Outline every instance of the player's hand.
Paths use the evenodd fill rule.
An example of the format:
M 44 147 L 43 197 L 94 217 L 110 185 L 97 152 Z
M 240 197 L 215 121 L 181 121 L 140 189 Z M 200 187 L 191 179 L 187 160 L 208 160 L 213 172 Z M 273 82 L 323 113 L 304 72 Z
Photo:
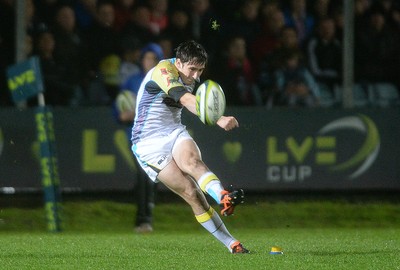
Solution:
M 239 124 L 235 117 L 231 116 L 223 116 L 217 121 L 217 125 L 224 129 L 226 131 L 232 130 L 233 129 L 240 126 L 239 125 Z

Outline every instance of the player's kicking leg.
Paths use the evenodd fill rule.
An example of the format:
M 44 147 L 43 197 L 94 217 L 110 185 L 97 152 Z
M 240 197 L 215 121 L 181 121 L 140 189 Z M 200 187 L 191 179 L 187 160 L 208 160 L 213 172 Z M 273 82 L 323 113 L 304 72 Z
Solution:
M 174 150 L 174 157 L 180 169 L 195 178 L 202 191 L 210 195 L 220 206 L 220 211 L 221 215 L 226 216 L 232 215 L 236 206 L 244 202 L 244 193 L 242 189 L 229 191 L 224 189 L 218 177 L 208 169 L 201 159 L 200 152 L 195 142 L 191 139 L 182 140 Z
M 249 251 L 243 247 L 241 243 L 230 234 L 220 217 L 208 203 L 203 193 L 195 181 L 190 176 L 183 173 L 173 159 L 158 175 L 158 179 L 166 185 L 170 189 L 183 198 L 191 207 L 198 222 L 208 231 L 223 244 L 227 247 L 230 252 L 234 254 L 245 253 L 249 253 Z
M 204 192 L 208 194 L 218 203 L 220 207 L 220 211 L 221 215 L 226 216 L 232 215 L 236 206 L 244 202 L 244 193 L 242 189 L 230 191 L 224 189 L 218 177 L 212 172 L 208 171 L 202 175 L 198 181 L 199 186 Z
M 222 191 L 222 194 L 220 202 L 221 214 L 221 215 L 228 216 L 233 214 L 235 206 L 244 202 L 244 193 L 242 189 L 238 189 L 231 192 L 230 192 L 226 190 Z

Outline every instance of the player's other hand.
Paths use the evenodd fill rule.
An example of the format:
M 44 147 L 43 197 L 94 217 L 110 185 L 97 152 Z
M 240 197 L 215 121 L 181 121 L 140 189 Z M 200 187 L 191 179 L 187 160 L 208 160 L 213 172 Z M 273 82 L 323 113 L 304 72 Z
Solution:
M 223 116 L 217 121 L 217 125 L 224 129 L 224 130 L 228 131 L 233 129 L 240 126 L 239 125 L 239 124 L 235 117 L 231 116 Z

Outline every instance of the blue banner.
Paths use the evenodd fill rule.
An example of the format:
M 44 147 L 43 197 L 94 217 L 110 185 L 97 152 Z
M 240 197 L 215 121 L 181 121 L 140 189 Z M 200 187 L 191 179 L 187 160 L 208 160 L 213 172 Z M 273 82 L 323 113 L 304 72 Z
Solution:
M 44 88 L 42 76 L 39 59 L 36 55 L 24 61 L 8 67 L 7 72 L 7 76 L 8 86 L 12 96 L 13 101 L 16 103 L 23 101 L 44 91 Z

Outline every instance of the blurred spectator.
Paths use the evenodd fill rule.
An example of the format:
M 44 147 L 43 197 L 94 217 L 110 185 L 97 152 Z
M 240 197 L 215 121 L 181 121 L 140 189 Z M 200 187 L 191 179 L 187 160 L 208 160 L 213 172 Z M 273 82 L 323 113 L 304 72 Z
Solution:
M 46 104 L 57 106 L 64 106 L 75 105 L 74 95 L 76 86 L 70 83 L 66 75 L 67 71 L 65 66 L 60 65 L 55 61 L 54 56 L 55 42 L 53 34 L 49 31 L 40 32 L 35 39 L 34 53 L 39 56 L 42 74 L 44 82 L 45 92 L 45 98 Z
M 6 69 L 9 65 L 15 64 L 16 58 L 16 54 L 15 29 L 16 25 L 15 20 L 15 12 L 16 2 L 14 1 L 1 0 L 0 5 L 0 16 L 1 20 L 0 25 L 0 85 L 0 104 L 5 105 L 12 105 L 11 98 L 7 85 L 5 73 Z M 33 0 L 28 0 L 21 2 L 25 4 L 25 16 L 24 21 L 25 25 L 23 26 L 26 31 L 27 36 L 25 41 L 29 41 L 33 35 L 46 28 L 46 26 L 42 23 L 40 19 L 36 14 L 36 8 Z M 23 102 L 17 106 L 25 107 L 25 102 Z M 27 55 L 22 53 L 24 59 Z
M 162 35 L 170 36 L 172 40 L 173 44 L 172 43 L 173 48 L 176 48 L 181 42 L 192 39 L 191 26 L 190 27 L 189 17 L 188 13 L 183 9 L 176 9 L 171 12 L 168 27 L 162 31 Z
M 272 106 L 272 102 L 274 83 L 274 74 L 276 70 L 282 68 L 288 51 L 296 50 L 300 50 L 299 43 L 296 30 L 292 27 L 284 27 L 280 33 L 279 42 L 279 46 L 272 51 L 263 58 L 260 64 L 260 69 L 258 79 L 258 85 L 262 94 L 263 102 L 268 107 Z
M 219 44 L 220 38 L 220 30 L 218 26 L 214 29 L 211 27 L 213 22 L 219 25 L 223 24 L 219 15 L 214 9 L 209 0 L 191 0 L 190 18 L 191 24 L 191 30 L 193 38 L 197 41 L 202 44 L 207 51 L 211 60 L 220 48 L 215 45 Z
M 148 71 L 155 66 L 158 62 L 164 58 L 162 48 L 158 44 L 154 43 L 149 43 L 139 50 L 140 54 L 139 65 L 139 71 L 129 76 L 125 81 L 121 83 L 120 87 L 120 91 L 130 90 L 136 97 L 139 88 L 141 83 Z M 119 112 L 118 118 L 120 122 L 132 124 L 134 117 L 134 111 L 125 111 L 123 112 Z
M 71 6 L 67 5 L 62 5 L 55 11 L 54 28 L 53 30 L 55 43 L 54 58 L 58 65 L 65 67 L 64 73 L 65 71 L 64 77 L 68 83 L 75 86 L 75 92 L 74 96 L 76 97 L 74 101 L 75 105 L 81 104 L 83 101 L 83 92 L 82 87 L 87 77 L 87 69 L 84 52 L 85 52 L 85 46 L 80 32 L 78 31 L 76 23 L 75 13 Z
M 314 107 L 318 105 L 320 95 L 318 86 L 313 77 L 306 67 L 302 65 L 300 59 L 302 56 L 301 50 L 288 50 L 284 58 L 284 63 L 283 67 L 278 69 L 274 74 L 275 84 L 275 88 L 273 98 L 273 105 L 293 107 Z
M 127 79 L 129 77 L 140 72 L 140 51 L 141 43 L 138 39 L 133 36 L 126 36 L 121 41 L 121 51 L 122 49 L 121 58 L 121 63 L 119 73 L 120 83 L 124 83 Z
M 161 47 L 163 51 L 163 54 L 165 58 L 173 58 L 174 56 L 174 48 L 172 44 L 173 44 L 172 37 L 164 35 L 162 35 L 157 38 L 157 42 Z
M 97 13 L 97 8 L 96 10 L 98 0 L 76 0 L 74 4 L 74 10 L 76 15 L 77 23 L 80 29 L 84 31 L 91 27 L 94 22 L 96 21 Z
M 191 0 L 191 11 L 192 31 L 192 35 L 196 40 L 200 40 L 208 34 L 205 34 L 209 32 L 210 20 L 214 19 L 217 20 L 217 16 L 211 6 L 209 0 Z
M 270 88 L 273 73 L 281 64 L 286 45 L 281 44 L 282 40 L 277 38 L 278 29 L 282 28 L 282 20 L 280 11 L 284 11 L 285 26 L 296 29 L 299 47 L 307 56 L 310 70 L 320 82 L 322 78 L 317 73 L 313 59 L 307 45 L 311 46 L 310 38 L 321 41 L 311 34 L 320 29 L 314 26 L 328 15 L 334 19 L 336 28 L 336 39 L 342 41 L 344 22 L 343 1 L 321 0 L 234 0 L 229 2 L 212 0 L 73 0 L 26 0 L 26 32 L 33 36 L 47 28 L 53 29 L 55 43 L 54 60 L 64 67 L 68 79 L 83 85 L 91 104 L 109 104 L 116 94 L 120 80 L 127 74 L 137 71 L 138 47 L 149 42 L 157 42 L 162 46 L 166 57 L 173 57 L 172 48 L 183 40 L 192 38 L 201 43 L 209 53 L 210 64 L 224 52 L 223 41 L 233 35 L 243 35 L 247 44 L 247 56 L 252 65 L 252 74 L 258 78 L 260 88 L 264 90 Z M 400 2 L 396 0 L 355 0 L 355 74 L 357 80 L 379 81 L 385 80 L 399 84 L 395 71 L 400 65 L 398 58 L 400 27 Z M 6 82 L 5 69 L 15 61 L 15 0 L 0 0 L 0 105 L 12 105 Z M 75 14 L 74 30 L 65 30 L 55 16 L 66 4 L 71 6 Z M 72 22 L 70 11 L 64 11 L 64 23 Z M 379 16 L 371 16 L 371 12 L 382 14 L 384 23 L 379 23 Z M 80 45 L 86 48 L 81 57 L 77 57 Z M 133 38 L 139 45 L 127 46 Z M 329 44 L 322 41 L 323 46 L 326 50 Z M 339 60 L 328 53 L 331 59 Z M 82 77 L 88 79 L 82 84 Z M 315 45 L 316 51 L 321 45 Z M 80 42 L 81 37 L 85 42 Z
M 244 106 L 261 105 L 261 100 L 254 79 L 253 69 L 246 52 L 246 41 L 244 37 L 240 36 L 235 36 L 227 40 L 226 45 L 226 53 L 221 56 L 221 59 L 217 59 L 212 66 L 215 69 L 211 72 L 215 77 L 217 82 L 219 82 L 225 93 L 226 101 L 228 106 Z
M 36 13 L 36 9 L 35 4 L 33 0 L 26 0 L 25 3 L 26 4 L 25 9 L 26 7 L 25 14 L 25 21 L 27 33 L 34 35 L 38 32 L 39 32 L 48 27 Z
M 150 29 L 154 35 L 158 36 L 168 25 L 169 23 L 168 11 L 169 5 L 169 0 L 148 0 L 148 2 L 150 6 Z
M 335 32 L 335 24 L 333 19 L 328 17 L 324 18 L 321 18 L 318 23 L 315 36 L 308 42 L 307 49 L 308 65 L 312 74 L 318 82 L 326 84 L 332 91 L 334 85 L 340 82 L 342 66 L 342 48 L 340 42 L 336 39 Z
M 261 59 L 260 68 L 260 72 L 267 71 L 273 73 L 276 69 L 281 67 L 283 63 L 283 57 L 286 53 L 287 50 L 292 49 L 300 49 L 296 30 L 292 27 L 288 27 L 284 26 L 280 32 L 278 38 L 278 43 L 276 47 L 272 51 L 267 54 Z
M 106 1 L 100 1 L 97 7 L 97 21 L 87 30 L 86 35 L 88 47 L 87 54 L 89 55 L 90 69 L 92 80 L 88 90 L 88 98 L 90 103 L 100 105 L 109 104 L 115 97 L 118 92 L 119 80 L 120 56 L 120 35 L 113 29 L 115 16 L 113 3 Z
M 122 39 L 134 37 L 141 41 L 144 45 L 145 43 L 152 42 L 156 39 L 156 35 L 153 34 L 151 30 L 150 17 L 150 10 L 148 6 L 144 5 L 139 5 L 134 8 L 131 12 L 130 20 L 127 22 L 122 31 Z
M 128 22 L 130 20 L 131 12 L 136 2 L 136 0 L 115 0 L 115 5 L 114 3 L 115 11 L 115 18 L 114 29 L 118 32 L 120 32 Z
M 251 58 L 255 68 L 257 75 L 258 73 L 261 60 L 279 46 L 279 41 L 280 35 L 285 24 L 283 12 L 279 10 L 275 10 L 270 12 L 269 16 L 264 19 L 262 30 L 256 37 L 253 43 L 250 44 L 251 48 Z
M 307 0 L 290 0 L 289 6 L 284 11 L 285 16 L 285 20 L 286 26 L 293 27 L 296 29 L 298 36 L 300 46 L 303 47 L 310 36 L 313 32 L 314 28 L 314 19 L 311 13 L 307 12 Z
M 240 6 L 236 17 L 230 22 L 228 27 L 224 27 L 224 35 L 228 37 L 232 33 L 243 36 L 247 44 L 252 44 L 252 43 L 257 35 L 261 30 L 261 25 L 259 19 L 259 9 L 261 4 L 261 0 L 245 0 L 242 2 L 240 2 Z
M 368 13 L 371 3 L 369 0 L 355 0 L 354 8 L 355 18 L 354 16 L 355 32 L 356 32 L 360 30 L 363 31 L 363 29 L 368 22 Z
M 398 74 L 400 58 L 399 44 L 400 40 L 399 33 L 391 28 L 386 22 L 385 16 L 380 9 L 374 9 L 370 11 L 369 22 L 363 30 L 356 33 L 355 42 L 355 64 L 355 69 L 356 79 L 360 81 L 373 82 L 398 82 Z
M 374 9 L 380 9 L 385 17 L 385 19 L 386 23 L 398 31 L 400 31 L 400 2 L 395 0 L 375 0 L 372 5 L 373 10 Z
M 314 0 L 312 4 L 312 14 L 315 21 L 315 23 L 317 23 L 322 19 L 330 16 L 331 15 L 330 12 L 331 1 L 329 0 Z
M 282 11 L 282 7 L 280 1 L 278 0 L 267 0 L 269 1 L 264 1 L 261 3 L 260 12 L 261 20 L 265 20 L 267 19 L 276 12 L 278 11 Z

